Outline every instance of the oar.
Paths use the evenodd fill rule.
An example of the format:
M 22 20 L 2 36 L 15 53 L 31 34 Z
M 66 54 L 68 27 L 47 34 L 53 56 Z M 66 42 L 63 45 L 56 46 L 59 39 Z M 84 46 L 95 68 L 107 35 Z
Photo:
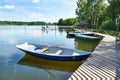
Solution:
M 65 45 L 66 44 L 56 44 L 58 45 L 50 46 L 46 46 L 44 47 L 51 48 L 52 48 Z

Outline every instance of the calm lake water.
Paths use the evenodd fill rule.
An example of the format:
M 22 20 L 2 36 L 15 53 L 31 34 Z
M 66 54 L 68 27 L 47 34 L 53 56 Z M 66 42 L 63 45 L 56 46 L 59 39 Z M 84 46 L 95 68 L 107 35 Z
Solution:
M 66 44 L 60 47 L 64 47 L 73 49 L 89 51 L 93 51 L 96 46 L 98 43 L 99 42 L 89 41 L 85 41 L 78 39 L 72 38 L 68 38 L 66 37 L 67 35 L 65 30 L 48 30 L 42 31 L 40 28 L 44 26 L 0 26 L 0 80 L 67 80 L 74 71 L 75 70 L 80 66 L 78 65 L 82 65 L 82 62 L 66 62 L 50 61 L 42 59 L 40 59 L 27 55 L 23 52 L 19 50 L 15 47 L 18 44 L 22 44 L 20 43 L 28 42 L 37 44 L 50 45 L 62 44 L 64 43 Z M 50 26 L 53 28 L 56 26 Z

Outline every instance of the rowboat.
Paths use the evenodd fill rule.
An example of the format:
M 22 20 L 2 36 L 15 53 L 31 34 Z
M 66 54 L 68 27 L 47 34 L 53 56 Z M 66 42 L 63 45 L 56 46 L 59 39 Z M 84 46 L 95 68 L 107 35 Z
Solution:
M 76 32 L 67 32 L 67 37 L 70 38 L 75 38 L 75 35 L 80 34 Z
M 76 34 L 75 37 L 77 38 L 89 40 L 101 40 L 101 37 L 95 36 L 93 35 L 95 34 L 89 33 L 82 33 L 80 34 Z
M 92 32 L 67 32 L 67 37 L 71 37 L 76 38 L 74 37 L 80 34 L 86 35 L 89 36 L 94 36 L 94 33 Z
M 62 61 L 82 61 L 87 59 L 91 53 L 91 52 L 84 51 L 80 50 L 77 50 L 65 48 L 59 47 L 59 45 L 54 46 L 50 46 L 42 45 L 27 43 L 27 42 L 19 45 L 16 45 L 17 48 L 25 52 L 26 53 L 35 57 L 49 60 Z

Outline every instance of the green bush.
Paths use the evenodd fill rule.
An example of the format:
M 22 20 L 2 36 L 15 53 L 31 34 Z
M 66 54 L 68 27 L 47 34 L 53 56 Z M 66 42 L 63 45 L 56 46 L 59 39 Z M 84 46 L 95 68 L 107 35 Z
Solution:
M 115 31 L 116 29 L 115 21 L 108 20 L 104 22 L 103 22 L 101 26 L 100 25 L 100 30 L 110 30 Z
M 111 36 L 116 36 L 117 32 L 113 31 L 103 31 L 104 34 L 113 35 Z

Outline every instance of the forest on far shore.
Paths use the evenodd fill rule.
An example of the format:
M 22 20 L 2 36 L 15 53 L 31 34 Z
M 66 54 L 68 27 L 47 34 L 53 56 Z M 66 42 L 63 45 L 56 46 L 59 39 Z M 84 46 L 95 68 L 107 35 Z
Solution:
M 47 23 L 43 21 L 35 21 L 29 22 L 17 21 L 0 21 L 0 25 L 52 25 L 57 23 Z

